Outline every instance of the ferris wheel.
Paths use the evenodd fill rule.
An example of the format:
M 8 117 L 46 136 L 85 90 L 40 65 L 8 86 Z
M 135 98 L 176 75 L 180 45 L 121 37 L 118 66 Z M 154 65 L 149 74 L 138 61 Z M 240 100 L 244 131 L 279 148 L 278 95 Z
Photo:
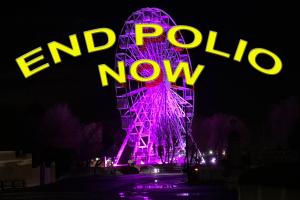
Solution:
M 124 61 L 127 74 L 127 82 L 123 84 L 116 83 L 115 87 L 116 91 L 117 105 L 122 121 L 122 129 L 126 131 L 126 136 L 113 163 L 119 164 L 126 148 L 131 152 L 131 159 L 135 160 L 137 164 L 158 163 L 183 163 L 185 155 L 186 137 L 191 134 L 191 125 L 194 112 L 194 92 L 193 87 L 186 85 L 185 78 L 182 74 L 174 84 L 168 81 L 163 68 L 161 68 L 161 73 L 155 80 L 148 82 L 139 82 L 133 79 L 128 72 L 132 63 L 140 59 L 150 59 L 156 62 L 161 66 L 164 59 L 169 60 L 174 71 L 180 61 L 188 62 L 191 68 L 191 62 L 187 49 L 178 48 L 171 45 L 166 38 L 167 33 L 170 28 L 176 25 L 173 19 L 165 12 L 157 8 L 143 8 L 131 14 L 125 23 L 119 36 L 117 49 L 115 57 L 116 63 L 119 61 Z M 135 25 L 141 23 L 153 23 L 158 24 L 163 27 L 164 32 L 160 37 L 144 39 L 144 46 L 137 46 L 135 42 Z M 146 77 L 151 76 L 153 70 L 151 65 L 145 64 L 141 64 L 138 68 L 138 72 L 141 76 Z M 184 43 L 184 39 L 180 32 L 175 36 L 179 42 Z

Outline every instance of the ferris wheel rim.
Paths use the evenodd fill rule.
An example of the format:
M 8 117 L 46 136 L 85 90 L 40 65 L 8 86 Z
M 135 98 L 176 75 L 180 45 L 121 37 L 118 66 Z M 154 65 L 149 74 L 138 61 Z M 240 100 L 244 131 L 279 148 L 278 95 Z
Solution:
M 147 8 L 142 8 L 131 13 L 129 17 L 126 18 L 124 25 L 123 25 L 119 35 L 121 35 L 124 31 L 125 26 L 127 21 L 129 21 L 134 15 L 135 14 L 139 12 L 150 10 L 154 10 L 158 11 L 162 13 L 169 18 L 174 25 L 174 26 L 177 25 L 173 18 L 166 12 L 163 10 L 159 8 L 155 7 L 145 7 Z M 185 49 L 188 56 L 188 60 L 189 66 L 191 73 L 193 72 L 192 64 L 191 62 L 190 55 L 188 49 Z M 119 36 L 118 38 L 117 47 L 115 53 L 115 55 L 117 54 L 119 50 L 120 38 Z M 179 31 L 180 36 L 183 41 L 184 44 L 185 42 L 185 40 L 181 32 Z M 115 64 L 114 66 L 116 70 L 117 64 L 117 60 L 116 55 L 115 57 Z M 193 101 L 192 99 L 193 105 L 192 105 L 194 108 L 194 94 L 193 96 Z M 194 89 L 191 90 L 193 90 L 193 94 L 194 93 Z M 119 83 L 115 83 L 115 85 L 117 84 Z M 186 85 L 185 86 L 186 88 Z
M 158 8 L 153 8 L 147 7 L 149 8 L 143 8 L 134 12 L 128 17 L 123 26 L 119 35 L 118 40 L 115 56 L 115 62 L 116 64 L 118 60 L 117 54 L 122 53 L 126 55 L 133 52 L 128 52 L 128 41 L 126 41 L 126 48 L 120 47 L 121 35 L 125 36 L 129 32 L 126 32 L 125 28 L 128 21 L 133 21 L 132 19 L 136 13 L 154 9 L 162 14 L 167 17 L 169 26 L 175 26 L 176 24 L 172 17 L 164 11 Z M 123 121 L 126 113 L 131 111 L 132 108 L 136 102 L 142 100 L 139 98 L 146 95 L 137 90 L 137 96 L 141 95 L 134 100 L 133 101 L 131 94 L 132 92 L 136 92 L 130 84 L 135 82 L 128 80 L 128 82 L 121 87 L 125 89 L 124 97 L 128 100 L 126 108 L 124 109 L 117 105 L 120 112 L 122 120 L 122 129 L 123 127 Z M 190 120 L 188 126 L 186 121 L 182 121 L 184 124 L 183 128 L 186 133 L 190 133 L 191 129 L 191 124 L 193 119 L 194 113 L 194 106 L 195 102 L 194 99 L 195 97 L 194 92 L 194 88 L 189 87 L 185 84 L 182 79 L 182 91 L 185 92 L 185 88 L 189 90 L 191 95 L 192 99 L 186 100 L 186 94 L 183 94 L 182 101 L 187 101 L 190 105 L 191 111 L 189 111 L 191 115 L 187 117 L 186 112 L 182 110 L 183 114 L 183 118 L 177 122 L 181 124 L 181 120 Z M 128 134 L 135 125 L 136 119 L 137 118 L 133 117 L 130 122 L 131 123 L 126 124 L 126 130 L 127 134 L 125 139 L 122 144 L 121 149 L 124 148 L 124 141 L 128 140 L 129 134 Z M 180 98 L 179 89 L 170 87 L 169 90 L 171 91 L 170 95 L 175 94 L 175 98 Z M 191 63 L 190 54 L 186 48 L 184 54 L 186 54 L 189 65 L 190 70 L 193 71 Z M 117 95 L 118 91 L 119 84 L 115 82 L 115 88 L 117 100 L 117 104 L 119 99 L 122 99 Z M 176 49 L 171 49 L 180 57 L 176 57 L 180 60 L 182 58 L 181 55 L 184 55 L 180 52 L 176 52 Z M 146 93 L 149 89 L 144 86 L 142 87 L 138 84 L 137 89 L 145 90 Z M 185 43 L 183 35 L 179 31 L 180 39 Z M 117 156 L 116 162 L 117 164 L 122 154 L 119 155 L 120 151 Z M 170 128 L 177 126 L 171 123 Z M 181 108 L 180 106 L 185 107 L 181 104 L 177 107 Z M 176 102 L 181 100 L 179 99 L 175 99 Z M 136 115 L 139 113 L 132 112 Z M 122 115 L 122 110 L 125 110 Z M 180 130 L 177 132 L 179 133 L 182 131 Z M 174 124 L 174 121 L 170 122 Z M 115 69 L 117 65 L 115 64 Z M 165 84 L 160 84 L 163 85 Z

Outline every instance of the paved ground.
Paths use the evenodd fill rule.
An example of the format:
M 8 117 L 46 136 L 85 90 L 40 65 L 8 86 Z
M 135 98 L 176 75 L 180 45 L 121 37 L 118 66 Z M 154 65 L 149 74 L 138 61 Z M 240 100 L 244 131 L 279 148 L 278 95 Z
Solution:
M 191 186 L 186 183 L 185 175 L 178 174 L 144 175 L 140 174 L 138 175 L 108 176 L 105 177 L 97 176 L 65 179 L 54 184 L 25 190 L 26 191 L 0 193 L 0 200 L 11 199 L 18 199 L 22 200 L 29 199 L 65 200 L 70 199 L 115 199 L 146 200 L 154 199 L 163 200 L 189 199 L 210 200 L 238 200 L 236 191 L 230 191 L 224 187 L 220 186 Z

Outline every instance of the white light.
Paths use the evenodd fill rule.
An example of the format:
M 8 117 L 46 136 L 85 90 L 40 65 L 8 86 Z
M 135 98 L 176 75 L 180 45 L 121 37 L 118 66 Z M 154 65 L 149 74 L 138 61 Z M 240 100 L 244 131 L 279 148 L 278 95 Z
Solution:
M 156 179 L 153 181 L 156 183 L 159 181 Z
M 96 158 L 95 158 L 97 162 L 99 159 L 97 156 Z
M 212 155 L 213 153 L 213 151 L 211 150 L 209 150 L 209 154 Z
M 153 173 L 159 173 L 159 169 L 158 168 L 154 168 L 153 171 Z
M 202 156 L 200 164 L 202 165 L 206 164 L 206 162 L 204 158 Z
M 226 151 L 224 149 L 222 152 L 223 157 L 224 156 L 226 155 Z
M 216 158 L 214 156 L 211 160 L 212 165 L 213 164 L 216 164 Z

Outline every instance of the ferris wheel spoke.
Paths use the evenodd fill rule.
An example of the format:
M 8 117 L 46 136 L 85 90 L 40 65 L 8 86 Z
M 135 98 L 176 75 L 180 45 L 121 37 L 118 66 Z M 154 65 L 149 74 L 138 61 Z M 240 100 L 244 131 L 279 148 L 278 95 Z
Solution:
M 118 108 L 121 114 L 122 124 L 127 133 L 126 137 L 117 155 L 116 164 L 118 164 L 126 145 L 132 146 L 132 154 L 136 160 L 137 164 L 142 163 L 156 163 L 162 160 L 158 153 L 158 146 L 163 147 L 165 153 L 175 152 L 174 158 L 179 159 L 180 150 L 184 150 L 185 144 L 184 136 L 187 132 L 190 136 L 191 122 L 193 115 L 193 88 L 187 88 L 184 83 L 177 86 L 168 82 L 163 67 L 160 72 L 164 75 L 158 79 L 145 83 L 138 82 L 132 78 L 130 74 L 127 74 L 128 84 L 122 85 L 121 89 L 116 86 L 119 102 L 128 104 Z M 168 41 L 163 38 L 155 39 L 149 39 L 145 42 L 143 47 L 138 47 L 135 45 L 134 28 L 134 24 L 141 23 L 149 23 L 154 19 L 163 26 L 165 33 L 171 27 L 176 24 L 168 14 L 161 10 L 156 8 L 144 8 L 132 14 L 125 23 L 118 40 L 122 42 L 118 47 L 116 55 L 116 61 L 126 60 L 126 66 L 130 66 L 135 61 L 141 59 L 151 59 L 161 65 L 163 60 L 169 59 L 173 69 L 175 69 L 180 61 L 185 61 L 190 62 L 187 50 L 183 56 L 181 51 L 176 50 Z M 147 67 L 143 67 L 139 74 L 145 77 L 151 76 L 153 72 L 152 68 Z M 167 162 L 173 162 L 173 160 L 168 160 L 168 156 L 163 156 L 163 160 Z M 179 34 L 181 42 L 184 42 L 183 35 Z

